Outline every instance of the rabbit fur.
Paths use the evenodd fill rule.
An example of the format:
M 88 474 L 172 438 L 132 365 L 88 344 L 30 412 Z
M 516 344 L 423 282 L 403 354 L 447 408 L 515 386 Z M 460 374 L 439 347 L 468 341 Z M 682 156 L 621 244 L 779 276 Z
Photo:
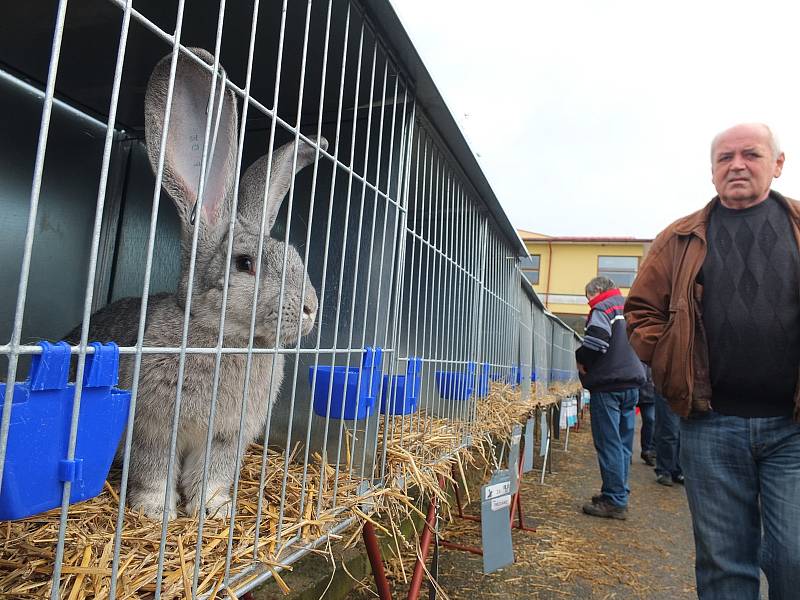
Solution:
M 270 231 L 291 181 L 296 152 L 296 171 L 314 162 L 316 147 L 302 141 L 296 150 L 292 141 L 269 155 L 262 156 L 241 176 L 230 263 L 227 252 L 236 165 L 238 118 L 235 95 L 224 87 L 224 70 L 214 78 L 215 92 L 210 139 L 218 126 L 213 156 L 209 156 L 202 206 L 195 209 L 198 194 L 202 148 L 212 76 L 183 53 L 178 58 L 165 154 L 162 185 L 174 202 L 181 221 L 181 274 L 176 294 L 159 294 L 148 297 L 144 346 L 180 347 L 183 328 L 195 215 L 199 228 L 187 347 L 217 348 L 225 271 L 230 271 L 223 346 L 245 348 L 248 344 L 262 208 L 266 191 L 266 231 Z M 148 516 L 161 519 L 165 508 L 170 519 L 176 517 L 179 492 L 190 516 L 199 511 L 216 355 L 186 353 L 177 437 L 176 460 L 168 483 L 169 452 L 176 401 L 179 356 L 175 354 L 142 354 L 129 466 L 128 505 Z M 297 250 L 265 235 L 253 346 L 260 349 L 293 345 L 314 326 L 318 299 Z M 241 462 L 237 452 L 247 356 L 243 354 L 222 354 L 204 507 L 208 516 L 227 517 L 231 512 L 231 487 Z M 242 433 L 244 446 L 262 436 L 268 411 L 273 404 L 283 381 L 283 354 L 253 354 Z M 147 150 L 153 171 L 157 171 L 164 124 L 171 58 L 169 54 L 154 67 L 145 96 L 145 134 Z M 91 317 L 89 339 L 136 345 L 141 298 L 125 298 L 103 308 Z M 132 387 L 134 358 L 125 354 L 120 361 L 120 387 Z M 205 62 L 213 65 L 213 57 L 203 49 L 190 49 Z M 283 306 L 279 305 L 285 251 L 286 263 Z M 80 338 L 80 326 L 66 338 L 76 344 Z M 280 339 L 275 339 L 279 313 L 281 321 Z M 321 149 L 327 149 L 326 139 L 316 140 Z

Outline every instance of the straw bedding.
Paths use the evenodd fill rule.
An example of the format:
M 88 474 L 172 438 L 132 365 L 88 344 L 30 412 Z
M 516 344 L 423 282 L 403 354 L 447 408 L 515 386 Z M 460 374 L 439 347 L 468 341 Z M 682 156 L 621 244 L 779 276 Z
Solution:
M 214 598 L 235 597 L 234 591 L 223 586 L 227 547 L 231 545 L 230 575 L 238 574 L 257 564 L 272 571 L 279 583 L 284 585 L 277 568 L 288 551 L 284 543 L 296 534 L 303 540 L 315 540 L 350 515 L 371 523 L 393 538 L 397 556 L 416 552 L 416 543 L 402 536 L 398 524 L 411 513 L 421 514 L 420 505 L 413 502 L 406 491 L 412 486 L 418 498 L 437 496 L 446 509 L 447 498 L 439 483 L 473 466 L 479 456 L 487 457 L 492 445 L 508 437 L 514 424 L 523 421 L 538 408 L 545 407 L 576 391 L 575 386 L 554 387 L 523 401 L 519 390 L 494 382 L 488 397 L 477 401 L 475 421 L 468 423 L 433 417 L 423 413 L 412 418 L 397 417 L 382 421 L 378 439 L 386 438 L 386 481 L 393 485 L 358 496 L 358 481 L 350 477 L 348 468 L 335 469 L 316 455 L 308 461 L 305 501 L 301 503 L 303 475 L 302 453 L 297 446 L 290 455 L 281 540 L 276 539 L 286 452 L 267 450 L 265 486 L 259 488 L 263 447 L 253 446 L 247 451 L 242 468 L 234 523 L 217 519 L 207 519 L 203 529 L 197 593 Z M 100 497 L 70 507 L 59 595 L 70 600 L 109 597 L 114 535 L 119 505 L 118 484 L 112 476 Z M 0 597 L 20 599 L 48 597 L 50 590 L 59 522 L 59 509 L 27 519 L 0 524 Z M 155 592 L 162 524 L 125 509 L 117 584 L 117 598 L 148 598 Z M 195 566 L 198 524 L 195 518 L 180 517 L 168 524 L 161 589 L 162 598 L 190 598 Z M 464 433 L 469 433 L 479 453 L 465 452 Z M 336 509 L 332 505 L 332 489 L 338 476 Z M 358 529 L 346 540 L 348 545 L 358 542 Z M 258 497 L 262 496 L 262 513 L 257 523 Z M 320 493 L 323 499 L 317 512 Z
M 119 504 L 116 485 L 107 482 L 103 494 L 93 499 L 73 506 L 69 509 L 61 583 L 61 596 L 70 600 L 81 598 L 106 598 L 109 594 L 114 535 Z M 276 566 L 277 534 L 281 486 L 285 456 L 282 452 L 268 451 L 258 549 L 254 548 L 262 447 L 252 446 L 246 456 L 241 474 L 236 517 L 231 538 L 231 573 L 240 572 L 257 561 Z M 59 521 L 59 509 L 27 519 L 3 524 L 0 534 L 0 595 L 16 598 L 39 598 L 49 595 Z M 117 591 L 117 598 L 145 598 L 155 591 L 162 524 L 126 509 L 123 524 Z M 306 501 L 303 514 L 299 514 L 303 466 L 291 455 L 282 532 L 284 540 L 299 532 L 305 538 L 316 539 L 337 517 L 325 499 L 333 484 L 334 470 L 330 465 L 321 465 L 319 458 L 309 464 Z M 194 568 L 198 523 L 194 518 L 180 517 L 169 523 L 161 590 L 163 598 L 191 597 L 191 584 Z M 231 532 L 228 520 L 208 519 L 204 524 L 198 593 L 221 597 L 227 592 L 220 589 L 225 569 L 225 558 Z M 346 510 L 357 505 L 356 482 L 349 480 L 345 469 L 339 476 L 339 496 Z M 314 515 L 320 488 L 323 495 L 323 512 Z

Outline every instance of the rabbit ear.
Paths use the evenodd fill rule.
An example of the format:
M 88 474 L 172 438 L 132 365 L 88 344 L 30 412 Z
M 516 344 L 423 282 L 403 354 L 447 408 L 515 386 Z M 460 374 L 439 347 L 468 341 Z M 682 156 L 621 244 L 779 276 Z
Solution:
M 231 191 L 233 184 L 236 158 L 238 117 L 235 96 L 225 88 L 226 75 L 221 66 L 214 80 L 215 86 L 213 104 L 209 105 L 212 81 L 211 74 L 185 55 L 179 53 L 165 150 L 163 186 L 173 199 L 186 227 L 199 212 L 207 225 L 215 225 L 229 213 Z M 148 83 L 145 98 L 145 134 L 148 154 L 154 173 L 157 168 L 163 132 L 172 55 L 167 55 L 155 67 Z M 201 207 L 197 206 L 207 118 L 209 112 L 213 113 L 209 133 L 206 175 Z M 213 64 L 213 56 L 203 49 L 194 48 L 190 51 L 209 64 Z
M 269 188 L 266 200 L 267 206 L 266 232 L 271 230 L 280 208 L 283 199 L 291 185 L 295 146 L 296 142 L 292 141 L 274 151 L 272 155 L 271 173 L 269 177 Z M 246 171 L 240 182 L 238 213 L 240 217 L 248 222 L 260 222 L 267 181 L 268 155 L 264 155 L 255 161 Z M 296 173 L 313 162 L 316 155 L 316 147 L 300 139 L 297 154 Z M 319 137 L 318 144 L 321 150 L 326 150 L 329 142 L 323 137 Z M 318 141 L 313 136 L 311 141 Z

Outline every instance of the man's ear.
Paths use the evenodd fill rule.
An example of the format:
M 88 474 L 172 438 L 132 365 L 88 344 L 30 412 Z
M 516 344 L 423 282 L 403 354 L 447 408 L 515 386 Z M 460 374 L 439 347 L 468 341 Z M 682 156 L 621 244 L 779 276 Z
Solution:
M 782 151 L 777 158 L 775 167 L 772 175 L 776 178 L 780 177 L 785 159 L 785 155 Z

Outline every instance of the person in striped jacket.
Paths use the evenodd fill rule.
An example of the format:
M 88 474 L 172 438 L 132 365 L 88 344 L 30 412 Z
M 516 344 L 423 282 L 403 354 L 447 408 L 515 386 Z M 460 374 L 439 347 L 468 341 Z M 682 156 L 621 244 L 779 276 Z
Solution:
M 592 516 L 620 519 L 627 519 L 628 495 L 628 474 L 631 461 L 635 423 L 635 409 L 638 399 L 639 388 L 646 380 L 644 368 L 628 342 L 623 314 L 624 299 L 613 281 L 605 277 L 596 277 L 587 284 L 585 289 L 590 308 L 583 344 L 576 350 L 576 359 L 582 385 L 591 392 L 590 411 L 593 439 L 597 454 L 602 481 L 601 493 L 583 506 L 583 512 Z

